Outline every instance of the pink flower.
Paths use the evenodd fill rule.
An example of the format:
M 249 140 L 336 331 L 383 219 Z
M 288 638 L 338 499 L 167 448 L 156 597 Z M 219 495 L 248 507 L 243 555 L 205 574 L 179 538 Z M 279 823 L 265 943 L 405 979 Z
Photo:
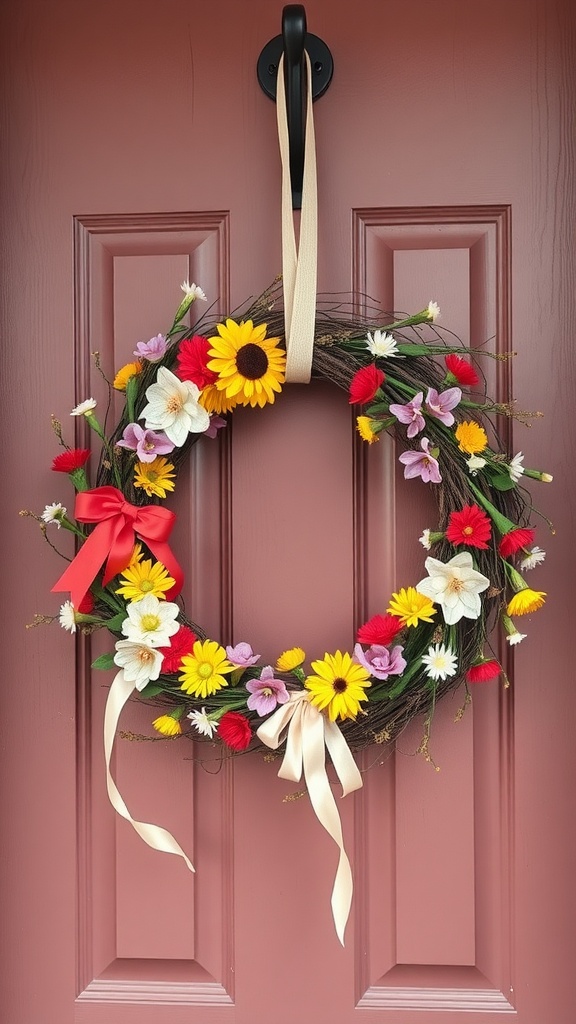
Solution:
M 415 437 L 425 426 L 425 421 L 421 411 L 423 396 L 423 392 L 418 392 L 410 402 L 404 405 L 398 404 L 391 404 L 389 407 L 390 413 L 397 417 L 398 421 L 404 424 L 408 424 L 407 436 L 411 438 Z
M 429 388 L 426 400 L 426 407 L 429 414 L 447 426 L 450 426 L 455 422 L 451 410 L 457 406 L 462 398 L 462 393 L 461 389 L 457 387 L 452 387 L 440 393 L 435 388 Z
M 226 654 L 229 661 L 235 666 L 244 668 L 252 666 L 258 662 L 260 655 L 255 655 L 250 645 L 245 642 L 240 642 L 235 647 L 229 646 L 226 647 Z
M 402 453 L 399 457 L 399 461 L 405 465 L 404 477 L 408 479 L 420 476 L 424 482 L 440 483 L 442 479 L 439 469 L 438 460 L 429 452 L 430 440 L 424 437 L 420 441 L 422 452 L 414 451 L 409 451 Z
M 389 675 L 400 675 L 406 667 L 407 663 L 403 657 L 403 646 L 397 645 L 390 649 L 380 645 L 373 645 L 365 651 L 358 642 L 354 648 L 354 658 L 369 671 L 375 679 L 387 680 Z
M 132 423 L 125 428 L 122 439 L 116 442 L 118 446 L 136 451 L 141 462 L 152 462 L 159 455 L 163 455 L 172 452 L 175 446 L 166 436 L 163 432 L 156 432 L 142 427 L 136 423 Z
M 274 678 L 272 666 L 267 666 L 262 669 L 260 678 L 249 680 L 246 684 L 246 688 L 251 694 L 247 702 L 247 707 L 262 717 L 273 711 L 277 704 L 284 704 L 288 702 L 289 696 L 285 683 L 281 680 Z
M 167 349 L 167 339 L 161 334 L 152 338 L 147 342 L 138 342 L 133 354 L 138 357 L 144 358 L 153 363 L 158 362 L 162 359 Z
M 215 414 L 210 414 L 210 422 L 208 428 L 204 431 L 204 435 L 212 439 L 216 438 L 218 430 L 224 428 L 227 424 L 225 419 Z

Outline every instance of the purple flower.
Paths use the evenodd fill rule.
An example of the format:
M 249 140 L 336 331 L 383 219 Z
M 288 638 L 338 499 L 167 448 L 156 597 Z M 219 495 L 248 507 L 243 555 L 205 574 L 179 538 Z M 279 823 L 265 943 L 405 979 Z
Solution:
M 445 426 L 451 426 L 454 422 L 454 417 L 450 411 L 460 403 L 462 396 L 461 388 L 455 387 L 446 390 L 439 394 L 437 390 L 433 388 L 429 388 L 426 399 L 426 407 L 429 414 L 442 422 Z
M 150 339 L 148 342 L 138 342 L 133 354 L 140 358 L 144 358 L 153 363 L 158 362 L 163 358 L 167 348 L 167 341 L 164 335 L 160 334 Z
M 212 439 L 216 437 L 218 430 L 226 426 L 226 421 L 224 418 L 214 414 L 210 414 L 210 422 L 208 428 L 204 431 L 204 435 Z
M 273 711 L 277 704 L 286 704 L 290 698 L 284 681 L 274 678 L 272 666 L 267 666 L 262 669 L 260 679 L 250 679 L 245 685 L 251 695 L 248 699 L 247 704 L 248 708 L 255 711 L 261 718 Z
M 389 675 L 400 675 L 406 667 L 407 663 L 403 657 L 403 646 L 397 645 L 390 649 L 380 645 L 373 645 L 365 651 L 358 642 L 354 648 L 354 658 L 377 679 L 386 680 Z
M 391 404 L 389 407 L 390 412 L 403 424 L 408 424 L 407 436 L 411 438 L 415 437 L 425 426 L 425 421 L 421 411 L 423 396 L 423 392 L 418 392 L 410 402 L 404 405 L 398 404 Z
M 255 655 L 250 645 L 245 642 L 240 642 L 234 647 L 226 646 L 226 654 L 228 659 L 234 666 L 245 668 L 252 666 L 259 660 L 260 655 Z
M 152 462 L 159 455 L 163 455 L 172 452 L 175 446 L 166 436 L 163 432 L 156 432 L 142 427 L 136 423 L 132 423 L 125 428 L 122 439 L 116 442 L 118 446 L 136 451 L 141 462 Z
M 405 465 L 404 477 L 408 479 L 420 476 L 424 482 L 440 483 L 442 479 L 439 469 L 438 461 L 429 451 L 430 441 L 427 437 L 422 437 L 420 443 L 423 452 L 413 451 L 409 451 L 402 453 L 399 457 L 399 461 Z

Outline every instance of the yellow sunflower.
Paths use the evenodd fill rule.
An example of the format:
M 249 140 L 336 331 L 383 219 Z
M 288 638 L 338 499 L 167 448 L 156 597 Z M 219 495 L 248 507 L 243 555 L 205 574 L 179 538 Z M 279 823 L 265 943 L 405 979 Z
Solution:
M 324 659 L 312 662 L 311 665 L 316 675 L 307 676 L 305 686 L 312 693 L 311 702 L 321 711 L 326 709 L 330 720 L 355 718 L 361 710 L 360 702 L 368 699 L 364 690 L 371 685 L 369 672 L 361 665 L 354 662 L 349 654 L 338 651 L 333 655 L 326 653 Z
M 202 391 L 198 400 L 200 405 L 204 407 L 210 414 L 222 415 L 232 410 L 238 403 L 238 399 L 235 397 L 231 398 L 227 397 L 226 392 L 218 389 L 217 384 L 208 384 Z
M 148 496 L 166 497 L 166 491 L 174 491 L 174 465 L 161 456 L 157 456 L 151 463 L 137 462 L 134 473 L 134 487 L 143 489 Z
M 226 659 L 226 651 L 214 641 L 207 640 L 203 641 L 197 640 L 193 646 L 192 653 L 182 657 L 181 667 L 183 672 L 179 677 L 182 689 L 191 694 L 202 699 L 212 695 L 220 689 L 228 685 L 228 681 L 223 677 L 234 670 L 234 666 Z
M 217 324 L 218 336 L 209 337 L 211 347 L 208 353 L 212 358 L 208 363 L 208 368 L 219 375 L 214 387 L 225 393 L 227 398 L 235 398 L 240 405 L 261 406 L 275 401 L 275 393 L 281 392 L 281 386 L 285 379 L 286 355 L 277 345 L 279 338 L 266 338 L 266 323 L 254 328 L 252 319 L 238 323 L 228 318 L 225 324 Z
M 165 592 L 175 585 L 175 580 L 170 576 L 164 566 L 159 562 L 152 563 L 151 558 L 139 561 L 133 561 L 121 574 L 122 585 L 115 592 L 131 602 L 138 601 L 150 594 L 160 599 L 165 599 Z

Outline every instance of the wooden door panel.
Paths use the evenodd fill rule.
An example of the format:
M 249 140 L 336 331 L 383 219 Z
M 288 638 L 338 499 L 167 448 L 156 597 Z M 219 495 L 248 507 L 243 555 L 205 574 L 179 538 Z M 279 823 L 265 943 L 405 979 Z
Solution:
M 576 839 L 569 811 L 574 779 L 569 549 L 573 500 L 574 169 L 572 139 L 574 10 L 568 0 L 487 0 L 483 5 L 420 0 L 367 0 L 352 13 L 342 0 L 309 0 L 308 26 L 329 43 L 336 63 L 333 84 L 317 106 L 321 290 L 373 296 L 387 309 L 415 309 L 435 298 L 444 322 L 473 346 L 520 358 L 484 363 L 490 391 L 546 413 L 531 432 L 515 423 L 510 447 L 557 478 L 535 501 L 553 517 L 559 540 L 537 539 L 549 552 L 538 581 L 554 600 L 527 624 L 529 637 L 515 655 L 514 688 L 476 687 L 473 706 L 456 725 L 460 694 L 436 709 L 430 751 L 441 772 L 415 753 L 422 740 L 422 722 L 403 733 L 396 754 L 383 741 L 361 755 L 365 788 L 339 805 L 355 875 L 355 898 L 344 951 L 334 935 L 328 904 L 337 854 L 297 787 L 277 780 L 277 764 L 254 754 L 220 764 L 217 752 L 185 741 L 154 743 L 118 738 L 114 768 L 131 811 L 170 828 L 192 856 L 198 873 L 143 847 L 108 807 L 100 729 L 107 676 L 89 677 L 89 653 L 57 628 L 24 631 L 35 611 L 57 612 L 59 599 L 49 593 L 60 565 L 17 511 L 71 498 L 48 468 L 57 448 L 48 428 L 51 412 L 60 416 L 71 441 L 68 410 L 94 390 L 104 394 L 91 354 L 96 348 L 108 374 L 131 355 L 136 342 L 166 328 L 185 277 L 191 276 L 226 313 L 270 283 L 280 265 L 279 171 L 274 108 L 256 85 L 255 62 L 262 45 L 279 30 L 281 9 L 264 0 L 187 1 L 5 0 L 1 38 L 5 98 L 3 344 L 5 450 L 4 559 L 10 571 L 1 746 L 3 865 L 2 1013 L 11 1024 L 294 1024 L 347 1024 L 361 1015 L 366 1024 L 492 1024 L 511 1016 L 521 1024 L 572 1024 Z M 178 483 L 175 547 L 187 570 L 187 608 L 215 637 L 249 641 L 268 659 L 296 642 L 313 658 L 352 642 L 356 623 L 384 607 L 393 589 L 421 576 L 423 552 L 416 539 L 435 518 L 423 488 L 401 479 L 392 442 L 361 448 L 345 395 L 317 383 L 288 388 L 272 410 L 239 411 L 224 438 L 200 443 Z M 135 704 L 122 719 L 122 730 L 150 735 L 149 708 Z

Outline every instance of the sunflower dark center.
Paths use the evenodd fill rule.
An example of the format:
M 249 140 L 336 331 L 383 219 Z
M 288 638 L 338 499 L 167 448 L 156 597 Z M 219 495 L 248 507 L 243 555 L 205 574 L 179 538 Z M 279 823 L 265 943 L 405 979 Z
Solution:
M 344 692 L 347 688 L 347 684 L 346 680 L 341 677 L 337 677 L 333 682 L 333 688 L 336 693 L 340 693 Z
M 268 359 L 265 351 L 259 345 L 252 343 L 248 343 L 239 349 L 236 356 L 236 361 L 238 372 L 247 379 L 254 380 L 261 378 L 266 372 L 268 368 Z

